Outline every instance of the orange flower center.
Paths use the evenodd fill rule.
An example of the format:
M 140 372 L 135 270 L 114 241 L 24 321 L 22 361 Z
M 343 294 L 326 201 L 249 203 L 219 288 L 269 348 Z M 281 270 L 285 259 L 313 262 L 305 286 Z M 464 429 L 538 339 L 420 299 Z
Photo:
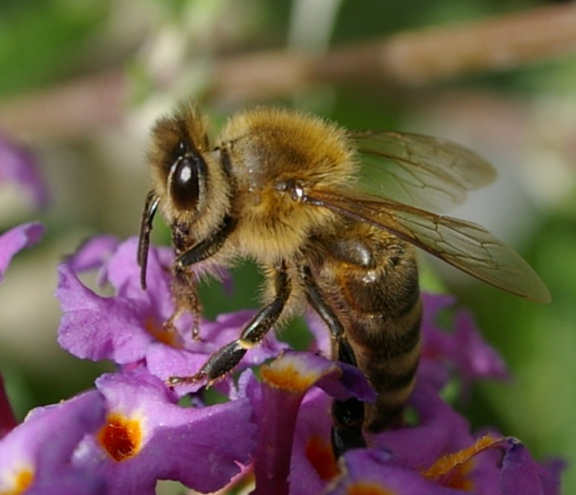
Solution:
M 100 430 L 98 434 L 98 439 L 100 443 L 109 455 L 118 462 L 123 461 L 137 454 L 141 447 L 142 439 L 142 434 L 140 422 L 134 419 L 129 419 L 117 413 L 113 413 L 108 415 L 106 424 Z
M 308 368 L 291 354 L 282 355 L 270 363 L 261 368 L 261 379 L 270 386 L 294 394 L 303 394 L 324 375 L 331 371 L 338 370 L 335 364 L 333 370 L 324 370 L 306 369 Z
M 386 489 L 379 485 L 367 482 L 359 482 L 353 484 L 349 486 L 346 491 L 347 495 L 396 495 L 391 490 Z
M 31 470 L 27 469 L 23 469 L 18 472 L 14 473 L 13 480 L 13 486 L 11 489 L 0 491 L 0 495 L 19 495 L 25 493 L 32 484 L 34 480 L 34 474 Z
M 316 435 L 312 435 L 308 440 L 305 451 L 306 457 L 314 468 L 322 480 L 329 480 L 335 477 L 339 473 L 337 466 L 335 457 L 331 446 L 320 437 Z
M 270 385 L 283 390 L 293 393 L 304 393 L 314 382 L 316 377 L 311 374 L 304 374 L 292 364 L 284 365 L 279 358 L 269 365 L 261 368 L 261 376 L 264 381 Z
M 182 344 L 180 341 L 179 337 L 175 332 L 171 331 L 160 324 L 152 317 L 147 317 L 145 324 L 145 328 L 148 332 L 151 335 L 158 341 L 174 348 L 181 348 Z

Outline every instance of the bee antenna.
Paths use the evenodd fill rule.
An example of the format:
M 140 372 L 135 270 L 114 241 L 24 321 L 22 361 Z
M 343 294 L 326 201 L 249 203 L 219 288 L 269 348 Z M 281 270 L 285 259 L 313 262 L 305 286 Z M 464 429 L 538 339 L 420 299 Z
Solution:
M 157 210 L 159 202 L 159 199 L 153 191 L 150 191 L 147 195 L 141 221 L 139 240 L 137 254 L 137 263 L 141 268 L 140 277 L 140 281 L 142 289 L 146 290 L 146 278 L 147 264 L 150 241 L 150 236 L 153 226 L 153 220 Z

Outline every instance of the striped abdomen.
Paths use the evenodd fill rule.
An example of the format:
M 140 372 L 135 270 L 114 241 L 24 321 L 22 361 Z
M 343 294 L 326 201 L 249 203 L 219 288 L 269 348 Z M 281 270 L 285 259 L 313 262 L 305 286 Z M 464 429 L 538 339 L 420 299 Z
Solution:
M 394 425 L 400 420 L 403 409 L 414 386 L 420 351 L 420 329 L 422 308 L 419 292 L 418 274 L 414 253 L 408 244 L 384 232 L 362 224 L 354 224 L 325 242 L 327 249 L 316 276 L 317 282 L 344 327 L 344 337 L 353 349 L 358 366 L 372 383 L 378 394 L 377 403 L 365 405 L 364 429 L 375 432 Z M 338 349 L 335 341 L 334 357 L 338 356 Z

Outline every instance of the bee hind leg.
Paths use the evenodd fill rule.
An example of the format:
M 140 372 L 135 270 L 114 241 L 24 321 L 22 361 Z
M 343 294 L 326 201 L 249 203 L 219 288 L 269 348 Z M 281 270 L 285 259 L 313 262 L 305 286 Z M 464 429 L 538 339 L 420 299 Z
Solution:
M 332 414 L 334 422 L 331 433 L 332 449 L 337 458 L 348 450 L 355 448 L 366 448 L 366 443 L 362 429 L 364 421 L 364 403 L 356 398 L 351 398 L 344 401 L 334 400 L 332 407 Z M 300 269 L 301 277 L 306 289 L 307 298 L 309 303 L 327 325 L 335 343 L 335 355 L 340 362 L 356 366 L 357 364 L 354 352 L 344 335 L 344 328 L 315 282 L 309 267 L 303 265 Z

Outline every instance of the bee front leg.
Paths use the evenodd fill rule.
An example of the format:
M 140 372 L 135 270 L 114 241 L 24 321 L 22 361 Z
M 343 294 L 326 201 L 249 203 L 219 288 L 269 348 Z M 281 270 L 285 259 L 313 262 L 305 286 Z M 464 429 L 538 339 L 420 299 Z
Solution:
M 348 450 L 354 448 L 366 448 L 366 443 L 362 430 L 365 414 L 363 402 L 355 398 L 351 398 L 344 401 L 334 400 L 332 407 L 332 414 L 334 421 L 331 434 L 334 454 L 339 457 Z M 327 325 L 334 340 L 334 354 L 338 361 L 355 366 L 357 366 L 356 358 L 353 350 L 345 336 L 344 328 L 323 294 L 317 285 L 308 266 L 302 266 L 299 271 L 306 290 L 307 298 L 309 303 Z
M 193 316 L 192 329 L 192 338 L 199 341 L 199 319 L 202 312 L 202 308 L 197 291 L 197 278 L 194 272 L 183 268 L 176 264 L 173 269 L 172 288 L 172 294 L 175 306 L 175 310 L 164 324 L 167 329 L 173 329 L 176 321 L 181 315 L 188 313 Z
M 291 282 L 285 264 L 274 271 L 275 298 L 257 314 L 243 330 L 239 338 L 216 351 L 202 367 L 198 373 L 189 377 L 170 377 L 169 382 L 171 386 L 184 383 L 191 383 L 206 379 L 211 383 L 223 377 L 234 369 L 249 349 L 259 344 L 268 332 L 278 320 L 287 302 L 291 292 Z
M 173 271 L 172 291 L 176 308 L 174 312 L 165 324 L 168 328 L 172 328 L 176 320 L 183 314 L 188 313 L 194 317 L 192 333 L 194 339 L 199 339 L 199 320 L 202 310 L 197 291 L 197 275 L 188 267 L 194 264 L 212 257 L 221 249 L 225 242 L 236 226 L 237 222 L 233 217 L 226 216 L 220 228 L 208 238 L 189 248 L 185 247 L 189 237 L 190 233 L 187 227 L 176 224 L 172 226 L 174 248 L 177 256 Z

